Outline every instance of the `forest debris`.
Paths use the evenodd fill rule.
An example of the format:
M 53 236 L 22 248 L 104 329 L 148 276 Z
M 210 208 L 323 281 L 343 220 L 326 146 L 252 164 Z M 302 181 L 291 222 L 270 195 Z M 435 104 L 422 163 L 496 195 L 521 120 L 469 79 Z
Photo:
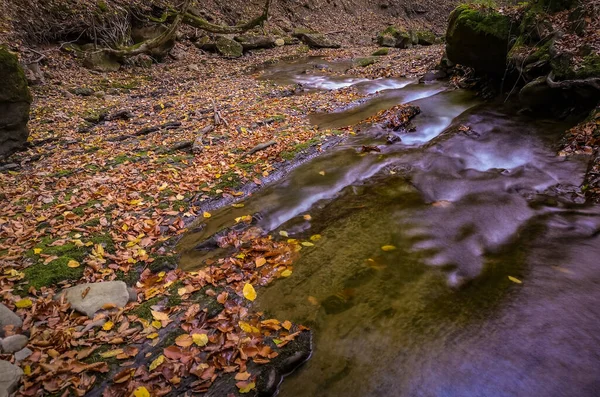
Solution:
M 277 141 L 273 140 L 270 140 L 270 141 L 263 143 L 257 145 L 248 151 L 247 156 L 249 156 L 265 149 L 277 144 Z

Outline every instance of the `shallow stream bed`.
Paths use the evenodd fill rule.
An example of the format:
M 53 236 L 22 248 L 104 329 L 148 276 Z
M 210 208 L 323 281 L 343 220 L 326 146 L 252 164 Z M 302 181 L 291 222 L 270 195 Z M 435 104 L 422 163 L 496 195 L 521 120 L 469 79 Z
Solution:
M 321 238 L 302 250 L 292 275 L 258 291 L 255 309 L 282 320 L 286 319 L 310 326 L 314 332 L 314 353 L 310 360 L 282 383 L 279 396 L 597 396 L 600 390 L 600 209 L 584 204 L 579 189 L 587 168 L 587 159 L 558 157 L 553 146 L 568 124 L 529 118 L 502 104 L 482 104 L 469 92 L 451 89 L 442 83 L 423 84 L 403 79 L 381 79 L 371 81 L 324 72 L 322 59 L 307 59 L 272 66 L 262 76 L 281 84 L 300 83 L 304 89 L 333 89 L 354 86 L 369 97 L 339 112 L 311 115 L 311 121 L 321 128 L 338 128 L 354 124 L 398 103 L 419 105 L 422 113 L 413 120 L 414 132 L 392 132 L 375 125 L 361 125 L 360 132 L 333 149 L 297 167 L 285 177 L 244 200 L 244 208 L 225 208 L 213 214 L 203 231 L 188 234 L 182 241 L 184 269 L 200 267 L 206 253 L 193 248 L 220 230 L 233 224 L 236 217 L 259 212 L 259 227 L 280 239 L 278 231 L 286 231 L 289 237 L 305 241 L 318 234 Z M 325 66 L 338 73 L 348 65 L 332 63 Z M 377 146 L 381 152 L 362 153 L 361 146 Z M 402 141 L 386 145 L 389 133 L 397 135 Z

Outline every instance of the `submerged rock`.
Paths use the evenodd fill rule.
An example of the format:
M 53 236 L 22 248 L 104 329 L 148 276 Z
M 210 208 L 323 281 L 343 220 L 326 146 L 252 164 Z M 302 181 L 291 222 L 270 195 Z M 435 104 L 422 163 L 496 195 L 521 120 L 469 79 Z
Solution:
M 130 301 L 130 294 L 126 284 L 122 281 L 109 281 L 103 282 L 78 285 L 67 289 L 64 292 L 66 300 L 71 304 L 72 308 L 86 315 L 92 319 L 95 313 L 107 305 L 113 304 L 117 307 L 122 308 Z
M 19 367 L 12 364 L 6 361 L 0 361 L 0 397 L 7 397 L 13 393 L 19 385 L 20 379 L 24 372 Z
M 7 326 L 13 326 L 16 328 L 21 327 L 23 323 L 21 319 L 18 315 L 1 303 L 0 304 L 0 336 L 4 334 L 4 328 Z
M 509 17 L 491 9 L 485 9 L 475 8 L 470 5 L 461 5 L 451 13 L 446 38 L 446 52 L 448 57 L 452 62 L 472 67 L 478 71 L 501 76 L 506 70 L 506 62 L 511 21 Z
M 18 62 L 17 56 L 4 47 L 0 46 L 0 74 L 1 78 L 0 85 L 0 157 L 4 157 L 25 146 L 29 133 L 27 126 L 32 98 L 29 92 L 26 78 L 24 73 Z

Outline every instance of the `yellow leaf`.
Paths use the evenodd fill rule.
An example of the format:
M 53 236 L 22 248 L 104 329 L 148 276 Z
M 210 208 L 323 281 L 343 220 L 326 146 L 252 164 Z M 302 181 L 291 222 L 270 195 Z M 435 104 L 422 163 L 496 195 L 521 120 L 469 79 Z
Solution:
M 313 246 L 314 246 L 314 244 L 310 242 L 302 242 L 301 244 L 304 246 L 308 247 Z
M 320 240 L 322 236 L 320 234 L 316 234 L 312 236 L 311 235 L 310 240 L 314 242 Z
M 243 208 L 244 206 L 244 204 L 240 203 L 235 203 L 237 204 L 232 204 L 232 207 L 237 208 Z
M 243 321 L 239 321 L 239 325 L 241 329 L 245 332 L 250 333 L 252 333 L 252 326 L 248 323 Z
M 182 296 L 188 293 L 188 291 L 186 287 L 181 287 L 183 288 L 179 288 L 178 291 L 177 290 L 179 296 Z
M 289 237 L 289 236 L 287 232 L 288 231 L 280 231 L 279 234 L 280 235 L 284 237 Z
M 103 329 L 106 331 L 107 331 L 111 330 L 114 326 L 114 323 L 110 321 L 108 321 L 103 325 Z
M 381 247 L 382 250 L 387 252 L 391 251 L 396 250 L 396 247 L 392 245 L 385 245 Z
M 23 299 L 22 299 L 16 302 L 15 304 L 17 308 L 28 308 L 32 307 L 32 303 L 33 304 L 31 300 L 27 298 Z
M 192 334 L 192 338 L 194 343 L 199 346 L 205 346 L 208 342 L 208 336 L 205 334 Z
M 522 281 L 512 276 L 508 276 L 508 279 L 513 282 L 518 284 L 522 284 Z
M 139 386 L 133 393 L 134 397 L 150 397 L 150 394 L 146 387 L 142 386 Z
M 123 224 L 121 228 L 123 231 L 127 231 L 129 228 L 127 224 Z
M 167 313 L 160 312 L 152 310 L 151 309 L 151 313 L 153 317 L 155 320 L 164 321 L 169 320 L 169 317 Z
M 292 271 L 288 269 L 284 270 L 281 274 L 282 277 L 288 277 L 292 275 Z
M 103 353 L 99 353 L 102 358 L 111 358 L 123 353 L 125 351 L 122 349 L 117 349 L 113 350 L 110 350 Z
M 247 256 L 243 253 L 239 253 L 241 254 L 236 255 L 236 258 L 241 259 L 243 259 Z
M 38 255 L 39 254 L 43 251 L 42 250 L 41 248 L 34 248 L 34 254 Z
M 266 259 L 264 257 L 260 257 L 256 259 L 255 262 L 257 268 L 262 266 L 266 264 Z
M 151 322 L 151 324 L 154 328 L 159 329 L 162 327 L 162 323 L 160 322 L 161 321 L 155 320 Z
M 290 321 L 289 320 L 285 320 L 282 324 L 283 328 L 284 328 L 289 331 L 292 325 Z
M 74 260 L 70 260 L 67 264 L 68 267 L 72 268 L 76 268 L 80 266 L 80 263 Z
M 323 176 L 325 175 L 325 171 L 320 171 L 319 174 Z
M 33 208 L 33 205 L 27 205 L 26 208 L 26 212 L 32 212 Z
M 162 184 L 158 189 L 160 191 L 164 191 L 168 186 L 168 185 L 166 182 Z
M 255 382 L 251 382 L 246 385 L 247 386 L 241 387 L 239 388 L 239 392 L 243 394 L 248 393 L 255 388 Z
M 247 283 L 246 283 L 243 288 L 243 294 L 245 298 L 251 301 L 253 301 L 255 300 L 257 296 L 256 292 L 254 288 L 251 284 Z
M 152 362 L 149 367 L 149 370 L 152 371 L 162 364 L 165 360 L 165 356 L 164 355 L 160 355 L 153 361 Z
M 312 219 L 311 215 L 307 214 L 303 216 L 304 219 L 308 221 L 310 221 Z
M 31 369 L 30 365 L 25 365 L 23 368 L 23 373 L 27 376 L 29 376 L 31 373 Z
M 156 333 L 152 333 L 148 335 L 147 336 L 148 339 L 154 339 L 158 337 L 159 335 L 159 334 L 155 332 Z
M 212 215 L 208 212 L 204 211 L 203 213 L 203 217 L 206 218 L 210 218 L 211 216 Z

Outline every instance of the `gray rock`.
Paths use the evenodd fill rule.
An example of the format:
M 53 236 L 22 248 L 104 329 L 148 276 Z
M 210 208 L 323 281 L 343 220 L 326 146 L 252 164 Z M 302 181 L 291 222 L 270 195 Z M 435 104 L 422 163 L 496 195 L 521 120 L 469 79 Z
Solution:
M 121 65 L 117 57 L 113 55 L 106 52 L 100 51 L 96 51 L 94 52 L 90 52 L 85 54 L 83 63 L 86 68 L 97 71 L 102 72 L 114 72 L 120 69 Z
M 242 45 L 244 51 L 262 48 L 271 48 L 275 46 L 275 38 L 271 36 L 263 35 L 240 35 L 233 38 Z
M 97 311 L 107 304 L 113 304 L 120 308 L 124 307 L 128 302 L 130 298 L 129 292 L 126 284 L 122 281 L 110 281 L 108 282 L 92 283 L 79 285 L 66 289 L 64 292 L 66 300 L 71 304 L 72 308 L 92 318 Z M 89 291 L 85 292 L 89 287 Z
M 28 341 L 28 337 L 24 335 L 10 335 L 12 336 L 5 337 L 2 341 L 2 348 L 3 352 L 8 353 L 12 353 L 17 352 L 26 347 Z
M 233 40 L 223 36 L 219 36 L 216 41 L 216 49 L 222 56 L 230 58 L 234 58 L 241 57 L 243 53 L 243 48 L 241 44 Z
M 29 92 L 25 74 L 18 62 L 17 56 L 2 46 L 0 46 L 0 92 L 0 158 L 9 155 L 25 146 L 29 133 L 27 126 L 32 98 Z
M 299 33 L 294 35 L 310 47 L 313 48 L 340 48 L 341 46 L 340 44 L 333 42 L 321 34 L 305 33 Z
M 18 367 L 6 361 L 0 361 L 0 397 L 7 397 L 16 390 L 19 384 L 21 376 L 23 375 L 23 371 Z
M 136 302 L 138 297 L 137 295 L 137 291 L 134 288 L 128 287 L 129 299 L 130 302 Z
M 27 358 L 33 354 L 33 351 L 30 349 L 26 347 L 25 347 L 14 354 L 15 360 L 18 362 L 22 361 Z
M 4 335 L 4 327 L 11 325 L 18 328 L 22 326 L 22 321 L 20 317 L 1 303 L 0 304 L 0 335 Z

